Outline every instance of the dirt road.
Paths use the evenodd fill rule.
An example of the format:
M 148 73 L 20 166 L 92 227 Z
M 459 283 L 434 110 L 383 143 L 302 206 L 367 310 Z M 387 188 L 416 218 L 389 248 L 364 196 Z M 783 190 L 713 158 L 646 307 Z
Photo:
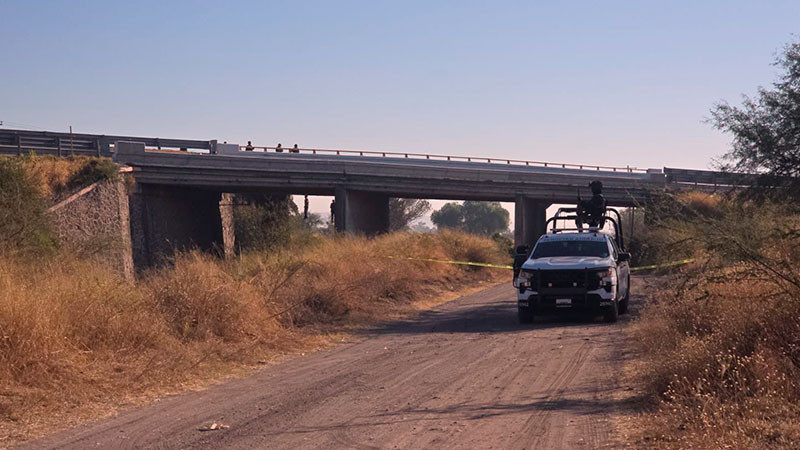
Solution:
M 494 448 L 538 448 L 545 449 L 614 447 L 615 443 L 608 419 L 619 407 L 620 388 L 614 375 L 620 366 L 615 346 L 622 345 L 622 327 L 627 318 L 614 325 L 586 321 L 545 319 L 528 326 L 517 325 L 514 290 L 507 283 L 458 299 L 407 321 L 390 323 L 348 343 L 270 367 L 246 379 L 234 380 L 204 391 L 167 398 L 151 406 L 122 413 L 114 418 L 28 444 L 32 448 Z M 216 421 L 231 427 L 214 431 L 198 430 Z M 634 280 L 632 306 L 636 306 L 640 280 Z

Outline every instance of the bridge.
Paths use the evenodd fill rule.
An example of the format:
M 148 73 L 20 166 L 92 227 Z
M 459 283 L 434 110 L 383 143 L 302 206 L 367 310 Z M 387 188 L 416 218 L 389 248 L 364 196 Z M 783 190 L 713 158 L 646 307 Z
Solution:
M 519 244 L 533 242 L 544 230 L 546 208 L 555 203 L 574 203 L 579 189 L 588 196 L 587 184 L 592 180 L 601 180 L 610 206 L 631 206 L 645 202 L 656 191 L 687 188 L 712 190 L 745 184 L 747 180 L 740 175 L 709 171 L 667 168 L 650 169 L 543 162 L 499 158 L 334 149 L 254 147 L 210 141 L 59 133 L 0 129 L 0 153 L 10 154 L 91 155 L 113 157 L 118 163 L 131 166 L 137 187 L 131 198 L 131 229 L 142 235 L 149 254 L 160 254 L 172 247 L 228 248 L 230 220 L 226 215 L 227 196 L 234 193 L 267 193 L 277 195 L 326 195 L 335 197 L 334 222 L 339 231 L 374 234 L 389 230 L 389 197 L 455 200 L 489 200 L 515 203 L 515 241 Z

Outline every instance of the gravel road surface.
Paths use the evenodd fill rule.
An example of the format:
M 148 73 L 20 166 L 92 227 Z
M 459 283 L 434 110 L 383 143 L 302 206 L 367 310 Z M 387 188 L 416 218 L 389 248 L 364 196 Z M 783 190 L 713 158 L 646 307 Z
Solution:
M 329 448 L 358 449 L 391 448 L 570 449 L 616 447 L 610 420 L 620 406 L 618 377 L 625 316 L 616 324 L 571 319 L 539 318 L 531 325 L 517 325 L 515 292 L 508 282 L 458 299 L 406 320 L 379 326 L 348 343 L 295 358 L 263 370 L 247 378 L 229 381 L 206 390 L 165 398 L 149 406 L 122 412 L 115 417 L 26 444 L 28 448 L 234 448 Z M 637 307 L 642 281 L 633 279 L 632 309 Z M 230 427 L 201 432 L 216 423 Z

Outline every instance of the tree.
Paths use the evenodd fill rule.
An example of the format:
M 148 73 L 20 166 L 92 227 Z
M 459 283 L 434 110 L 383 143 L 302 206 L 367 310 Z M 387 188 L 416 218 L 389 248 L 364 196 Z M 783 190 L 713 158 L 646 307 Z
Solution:
M 399 198 L 390 198 L 389 202 L 390 226 L 390 230 L 399 230 L 407 228 L 412 222 L 422 217 L 430 210 L 431 206 L 429 202 L 421 199 Z
M 432 221 L 439 229 L 446 228 L 462 229 L 464 221 L 463 206 L 457 203 L 446 203 L 442 208 L 432 213 L 431 218 Z
M 488 202 L 466 201 L 463 206 L 464 220 L 465 230 L 470 233 L 485 235 L 491 235 L 505 231 L 508 229 L 510 221 L 510 215 L 508 211 L 501 206 L 499 202 Z
M 508 230 L 510 220 L 509 212 L 497 202 L 466 201 L 462 204 L 454 203 L 447 203 L 439 210 L 434 212 L 431 217 L 434 224 L 439 228 L 453 228 L 462 230 L 473 234 L 490 235 Z
M 784 53 L 776 60 L 775 65 L 782 69 L 782 73 L 771 89 L 759 88 L 757 98 L 750 98 L 744 95 L 742 105 L 738 107 L 722 102 L 713 106 L 711 122 L 716 128 L 733 135 L 732 148 L 723 158 L 723 168 L 732 171 L 765 174 L 768 181 L 796 179 L 790 183 L 796 190 L 800 185 L 796 180 L 800 173 L 800 42 L 785 46 Z
M 264 251 L 284 247 L 290 244 L 294 226 L 303 222 L 298 213 L 297 207 L 288 195 L 250 194 L 236 194 L 233 206 L 234 230 L 237 249 L 241 251 Z

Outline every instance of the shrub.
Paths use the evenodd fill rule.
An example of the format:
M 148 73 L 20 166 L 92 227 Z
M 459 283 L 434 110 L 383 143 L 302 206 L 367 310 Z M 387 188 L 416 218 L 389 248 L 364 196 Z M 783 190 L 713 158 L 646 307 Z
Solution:
M 196 252 L 178 256 L 172 269 L 153 273 L 144 283 L 144 292 L 156 305 L 175 336 L 183 340 L 205 340 L 219 338 L 225 341 L 234 342 L 260 335 L 272 325 L 266 317 L 271 311 L 257 291 L 249 283 L 234 279 L 231 275 L 225 272 L 221 264 L 210 257 Z
M 800 255 L 800 219 L 787 214 L 783 205 L 760 204 L 732 199 L 716 199 L 712 208 L 707 199 L 700 200 L 704 206 L 691 208 L 681 224 L 668 221 L 661 223 L 654 233 L 662 231 L 661 225 L 669 225 L 672 238 L 686 242 L 699 263 L 664 281 L 669 286 L 656 294 L 633 329 L 634 340 L 644 356 L 640 369 L 642 387 L 659 409 L 647 418 L 645 435 L 669 448 L 798 448 L 800 444 L 800 409 L 796 406 L 800 396 L 800 324 L 796 321 L 800 310 L 800 274 L 796 262 Z
M 288 247 L 291 243 L 293 234 L 304 228 L 301 220 L 291 214 L 290 205 L 293 206 L 288 196 L 239 195 L 238 194 L 233 207 L 234 223 L 237 250 L 244 252 L 273 250 L 277 248 Z
M 100 181 L 111 180 L 116 180 L 119 176 L 119 167 L 109 159 L 105 158 L 92 158 L 85 163 L 80 169 L 69 176 L 64 186 L 65 190 L 73 191 Z
M 7 251 L 39 252 L 53 250 L 56 245 L 56 241 L 51 231 L 46 215 L 46 202 L 37 186 L 29 180 L 19 160 L 12 158 L 0 158 L 0 251 Z

